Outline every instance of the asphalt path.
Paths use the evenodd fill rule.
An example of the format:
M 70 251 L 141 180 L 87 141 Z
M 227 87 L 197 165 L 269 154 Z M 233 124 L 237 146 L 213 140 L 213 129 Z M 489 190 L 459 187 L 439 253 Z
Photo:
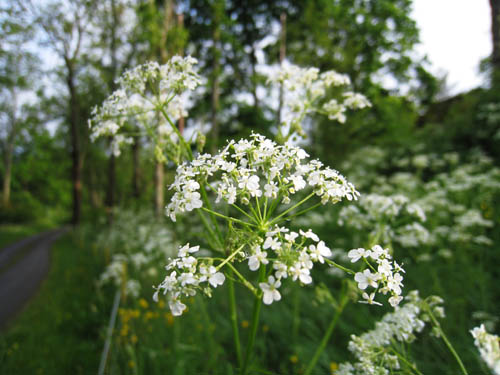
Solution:
M 50 259 L 50 249 L 53 243 L 68 230 L 64 228 L 44 232 L 24 239 L 13 244 L 0 249 L 0 328 L 4 328 L 7 324 L 16 314 L 20 312 L 33 295 L 36 293 L 41 283 L 45 277 L 49 269 Z

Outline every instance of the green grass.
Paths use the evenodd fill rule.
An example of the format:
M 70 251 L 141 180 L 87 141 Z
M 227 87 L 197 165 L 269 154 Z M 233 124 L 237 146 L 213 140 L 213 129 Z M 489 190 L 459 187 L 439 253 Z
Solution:
M 102 268 L 102 258 L 96 255 L 94 249 L 86 247 L 80 233 L 71 233 L 64 236 L 54 244 L 52 251 L 51 266 L 47 279 L 43 283 L 37 295 L 7 329 L 0 339 L 0 373 L 5 375 L 24 374 L 88 374 L 97 372 L 99 357 L 102 349 L 101 328 L 109 313 L 108 301 L 104 299 L 96 292 L 95 281 Z

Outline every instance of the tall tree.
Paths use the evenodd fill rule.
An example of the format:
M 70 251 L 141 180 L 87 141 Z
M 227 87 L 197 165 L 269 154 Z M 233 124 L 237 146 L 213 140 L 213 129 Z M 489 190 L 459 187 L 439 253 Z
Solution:
M 33 28 L 20 7 L 16 3 L 12 2 L 7 4 L 5 8 L 0 8 L 0 122 L 2 130 L 0 134 L 0 147 L 3 152 L 4 171 L 3 176 L 2 203 L 5 207 L 10 205 L 12 170 L 12 162 L 15 143 L 26 120 L 26 112 L 21 111 L 22 101 L 21 96 L 34 87 L 32 83 L 36 81 L 34 74 L 38 62 L 34 54 L 28 51 L 26 47 L 27 42 L 33 37 Z
M 489 0 L 491 9 L 491 25 L 492 45 L 493 49 L 492 50 L 491 61 L 493 78 L 494 84 L 500 83 L 500 0 Z
M 135 0 L 105 0 L 97 3 L 94 13 L 93 25 L 98 30 L 94 44 L 95 48 L 100 51 L 100 59 L 96 62 L 102 77 L 108 88 L 108 94 L 116 90 L 116 80 L 120 75 L 133 61 L 136 55 L 136 51 L 135 47 L 137 42 L 134 32 L 137 26 L 134 15 L 136 6 Z M 110 152 L 108 161 L 107 174 L 106 199 L 106 207 L 109 212 L 108 216 L 111 221 L 113 209 L 116 203 L 116 156 L 114 152 Z M 113 137 L 108 138 L 108 147 L 111 148 L 113 141 Z M 134 143 L 133 152 L 138 151 L 138 140 Z M 137 187 L 137 185 L 134 181 L 132 186 Z M 134 171 L 135 177 L 139 175 Z M 138 190 L 133 193 L 138 195 Z
M 72 217 L 71 221 L 75 225 L 79 224 L 81 219 L 82 195 L 83 142 L 87 136 L 86 129 L 86 120 L 81 112 L 81 100 L 78 90 L 78 76 L 83 64 L 84 49 L 88 46 L 88 40 L 91 30 L 91 18 L 93 6 L 93 1 L 87 0 L 68 0 L 70 1 L 58 2 L 50 1 L 41 6 L 31 8 L 34 12 L 38 22 L 45 33 L 45 44 L 62 60 L 63 64 L 61 74 L 66 85 L 68 96 L 67 118 L 70 130 L 72 168 L 71 172 L 73 200 Z
M 220 63 L 222 50 L 221 45 L 221 25 L 225 12 L 225 0 L 215 0 L 212 4 L 213 19 L 212 32 L 212 57 L 213 61 L 212 63 L 211 86 L 211 122 L 212 144 L 212 153 L 215 153 L 217 149 L 217 143 L 219 135 L 219 126 L 217 118 L 220 107 L 219 103 L 220 93 L 220 85 L 221 65 Z
M 167 0 L 159 1 L 149 0 L 146 2 L 142 3 L 138 10 L 139 22 L 142 28 L 142 38 L 148 49 L 145 53 L 148 59 L 158 61 L 163 64 L 171 57 L 176 54 L 182 54 L 185 44 L 187 36 L 184 29 L 183 18 L 175 16 L 176 2 L 172 0 Z M 164 161 L 157 159 L 155 163 L 154 176 L 155 195 L 154 202 L 155 212 L 158 218 L 164 214 L 164 192 L 165 188 L 164 179 Z

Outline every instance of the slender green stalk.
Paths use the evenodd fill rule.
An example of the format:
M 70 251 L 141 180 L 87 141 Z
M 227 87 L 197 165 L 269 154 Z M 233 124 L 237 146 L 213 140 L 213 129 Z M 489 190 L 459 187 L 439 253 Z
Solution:
M 243 225 L 255 227 L 256 225 L 234 218 L 230 217 L 224 215 L 211 210 L 202 206 L 201 209 L 211 214 L 222 218 L 226 220 L 235 222 Z
M 264 220 L 267 220 L 267 212 L 268 202 L 268 198 L 266 195 L 264 202 L 263 216 Z
M 293 310 L 292 333 L 292 343 L 295 345 L 297 342 L 300 324 L 300 289 L 299 291 L 300 286 L 294 283 L 293 298 L 294 298 L 293 303 Z
M 216 267 L 216 271 L 218 271 L 241 251 L 245 245 L 242 245 L 229 256 L 221 263 Z
M 250 209 L 250 210 L 254 216 L 256 221 L 259 222 L 260 222 L 260 219 L 258 214 L 255 209 L 251 203 L 249 203 L 248 206 Z
M 439 322 L 437 320 L 431 310 L 430 306 L 426 303 L 426 309 L 434 325 L 438 331 L 441 337 L 452 354 L 453 355 L 461 370 L 464 375 L 468 375 L 468 373 L 465 367 L 458 354 L 455 350 L 442 329 Z
M 207 208 L 213 212 L 212 207 L 208 198 L 208 197 L 207 193 L 203 184 L 201 184 L 200 188 L 201 194 L 203 201 Z M 213 224 L 221 242 L 222 243 L 223 236 L 218 226 L 217 220 L 216 219 L 212 212 L 211 217 Z
M 255 297 L 253 310 L 250 335 L 248 339 L 248 343 L 246 349 L 245 356 L 242 369 L 241 371 L 241 375 L 246 375 L 248 370 L 249 361 L 251 356 L 253 353 L 253 348 L 256 336 L 260 316 L 260 312 L 262 303 L 262 297 L 260 292 Z M 263 282 L 266 274 L 266 268 L 263 264 L 260 268 L 259 278 L 259 282 Z
M 196 210 L 204 226 L 208 231 L 210 235 L 215 241 L 216 242 L 222 247 L 222 243 L 220 242 L 220 238 L 215 234 L 213 230 L 210 226 L 202 211 L 198 210 Z
M 282 197 L 281 193 L 276 199 L 272 200 L 266 215 L 265 218 L 266 222 L 267 221 L 275 210 L 282 198 Z
M 231 269 L 228 273 L 228 292 L 231 324 L 232 326 L 234 343 L 238 366 L 240 369 L 242 366 L 242 358 L 240 341 L 238 321 L 236 305 L 234 286 L 232 275 L 233 271 Z
M 355 273 L 354 271 L 343 266 L 329 259 L 325 258 L 325 262 L 328 264 L 340 269 L 345 272 L 352 275 L 355 275 Z
M 316 194 L 313 192 L 310 194 L 305 198 L 293 206 L 289 208 L 272 220 L 270 224 L 271 225 L 278 221 L 278 220 L 289 212 L 298 207 L 304 203 Z
M 314 355 L 306 369 L 303 375 L 310 375 L 314 369 L 316 364 L 324 350 L 332 334 L 341 314 L 342 314 L 344 308 L 348 301 L 348 298 L 344 295 L 342 298 L 340 305 L 333 316 L 331 321 L 317 349 L 316 350 Z
M 187 152 L 188 160 L 191 161 L 193 160 L 193 156 L 191 148 L 186 142 L 184 138 L 180 132 L 177 128 L 177 127 L 172 121 L 166 112 L 163 106 L 159 107 L 159 108 L 161 112 L 165 118 L 169 123 L 174 131 L 178 137 L 181 144 Z
M 227 263 L 226 265 L 236 274 L 241 281 L 243 285 L 247 287 L 256 297 L 259 295 L 257 289 L 243 276 L 237 270 L 231 263 Z
M 322 204 L 320 203 L 318 203 L 308 208 L 298 212 L 292 215 L 288 216 L 285 218 L 278 221 L 278 223 L 285 220 L 288 220 L 294 217 L 299 216 L 307 212 L 316 208 Z
M 256 200 L 257 212 L 260 219 L 260 222 L 264 221 L 263 220 L 262 211 L 261 213 L 260 204 L 258 197 L 256 195 L 255 200 Z
M 418 375 L 425 375 L 419 371 L 416 367 L 415 365 L 410 362 L 402 355 L 397 351 L 394 349 L 392 349 L 392 351 L 398 358 L 400 360 L 408 366 Z
M 247 213 L 238 206 L 235 204 L 230 205 L 238 210 L 238 211 L 246 216 L 253 221 L 254 221 L 255 224 L 258 224 L 258 221 L 253 217 Z

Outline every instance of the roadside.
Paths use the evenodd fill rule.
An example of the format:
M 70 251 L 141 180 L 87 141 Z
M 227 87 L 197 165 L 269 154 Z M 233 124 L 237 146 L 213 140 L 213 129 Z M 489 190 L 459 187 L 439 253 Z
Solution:
M 50 256 L 50 247 L 68 229 L 57 229 L 48 231 L 31 236 L 8 246 L 0 250 L 0 328 L 5 327 L 9 320 L 17 314 L 36 292 L 47 273 L 49 268 Z
M 99 359 L 103 346 L 103 332 L 111 309 L 113 290 L 103 290 L 96 287 L 96 282 L 104 268 L 104 257 L 93 244 L 93 227 L 83 225 L 80 229 L 69 231 L 56 240 L 53 233 L 50 248 L 50 268 L 28 303 L 15 318 L 11 319 L 0 334 L 0 374 L 5 375 L 34 374 L 49 374 L 54 375 L 65 374 L 84 375 L 97 372 Z M 22 270 L 22 283 L 27 284 L 25 279 L 30 271 Z M 27 256 L 34 257 L 36 252 L 28 251 Z M 31 264 L 40 262 L 40 258 L 30 260 Z M 5 304 L 0 300 L 0 310 Z M 41 241 L 35 241 L 38 248 Z

